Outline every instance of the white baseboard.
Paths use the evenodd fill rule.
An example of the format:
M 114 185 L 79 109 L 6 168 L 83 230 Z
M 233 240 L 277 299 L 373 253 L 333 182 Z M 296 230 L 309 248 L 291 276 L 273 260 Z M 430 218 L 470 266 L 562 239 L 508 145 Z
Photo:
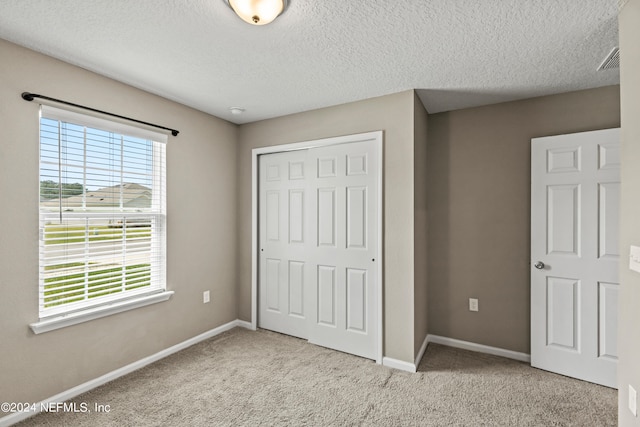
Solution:
M 423 357 L 429 342 L 429 335 L 427 335 L 424 340 L 413 364 L 409 362 L 387 357 L 383 357 L 382 361 L 382 365 L 392 368 L 402 370 L 408 372 L 415 373 Z
M 508 358 L 528 363 L 530 363 L 530 354 L 523 353 L 485 345 L 475 343 L 451 338 L 434 335 L 427 335 L 427 341 L 430 342 L 467 350 L 489 354 Z
M 388 367 L 405 371 L 415 373 L 423 357 L 429 343 L 434 343 L 462 349 L 504 357 L 528 363 L 530 363 L 530 354 L 522 353 L 504 349 L 475 343 L 446 337 L 428 334 L 425 338 L 421 347 L 416 357 L 414 364 L 400 360 L 387 357 L 384 357 L 382 364 Z
M 24 412 L 14 413 L 0 418 L 0 427 L 7 427 L 37 414 L 42 406 L 46 407 L 48 403 L 62 402 L 66 401 L 118 378 L 121 377 L 193 345 L 218 335 L 235 327 L 241 327 L 249 329 L 253 329 L 250 322 L 238 320 L 234 320 L 211 330 L 142 359 L 108 373 L 102 376 L 79 385 L 35 404 L 37 411 L 33 412 Z
M 243 328 L 255 331 L 257 328 L 250 322 L 241 320 L 237 319 L 239 320 L 235 320 L 235 326 L 239 327 L 243 327 Z
M 416 372 L 416 365 L 411 363 L 396 359 L 387 357 L 383 357 L 382 364 L 384 366 L 404 371 L 414 373 Z
M 415 362 L 415 367 L 417 371 L 417 369 L 423 357 L 429 342 L 429 337 L 428 333 L 425 337 L 420 349 L 416 357 Z

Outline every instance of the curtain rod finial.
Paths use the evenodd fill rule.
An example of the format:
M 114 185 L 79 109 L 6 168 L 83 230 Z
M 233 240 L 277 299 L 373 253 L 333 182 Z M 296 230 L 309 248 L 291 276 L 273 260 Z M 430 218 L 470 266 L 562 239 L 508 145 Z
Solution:
M 28 92 L 23 92 L 21 95 L 22 98 L 27 101 L 33 101 L 34 97 L 33 94 L 32 94 Z

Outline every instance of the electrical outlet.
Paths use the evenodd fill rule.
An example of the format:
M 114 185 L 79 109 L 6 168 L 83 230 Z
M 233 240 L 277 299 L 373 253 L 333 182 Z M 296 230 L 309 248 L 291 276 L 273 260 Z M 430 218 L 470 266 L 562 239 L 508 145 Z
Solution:
M 209 292 L 208 290 L 203 292 L 203 303 L 209 303 L 210 301 L 210 290 Z
M 629 268 L 637 272 L 640 272 L 640 247 L 631 245 L 633 246 L 630 246 L 630 255 Z
M 637 416 L 637 394 L 635 389 L 630 385 L 629 384 L 628 402 L 629 410 L 634 414 L 632 415 Z
M 473 298 L 469 298 L 469 310 L 471 311 L 475 311 L 475 312 L 479 311 L 478 300 L 479 299 Z

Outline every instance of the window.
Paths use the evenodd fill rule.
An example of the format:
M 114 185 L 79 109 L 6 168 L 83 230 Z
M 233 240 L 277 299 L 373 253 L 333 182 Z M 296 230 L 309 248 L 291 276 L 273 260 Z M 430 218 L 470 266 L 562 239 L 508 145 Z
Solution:
M 155 132 L 47 106 L 42 106 L 40 122 L 40 196 L 39 209 L 40 229 L 39 306 L 40 321 L 73 315 L 102 307 L 122 306 L 125 302 L 164 292 L 166 285 L 166 249 L 165 150 L 166 136 Z

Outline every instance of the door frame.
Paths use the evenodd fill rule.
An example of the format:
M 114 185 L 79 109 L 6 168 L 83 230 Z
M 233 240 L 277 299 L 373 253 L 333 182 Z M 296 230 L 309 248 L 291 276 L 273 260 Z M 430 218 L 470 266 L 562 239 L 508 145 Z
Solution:
M 364 133 L 319 139 L 252 149 L 252 201 L 251 205 L 252 217 L 252 246 L 251 279 L 252 283 L 251 294 L 251 326 L 253 330 L 257 330 L 258 274 L 258 245 L 259 235 L 258 231 L 259 221 L 258 201 L 259 189 L 258 159 L 260 155 L 299 150 L 342 144 L 358 142 L 369 142 L 374 144 L 378 152 L 377 182 L 378 186 L 378 206 L 376 207 L 378 218 L 377 230 L 378 234 L 377 249 L 379 262 L 376 269 L 378 289 L 377 294 L 377 316 L 376 363 L 382 364 L 383 354 L 383 291 L 384 287 L 383 276 L 384 255 L 383 250 L 383 242 L 384 238 L 383 231 L 383 164 L 384 160 L 383 153 L 383 130 Z

